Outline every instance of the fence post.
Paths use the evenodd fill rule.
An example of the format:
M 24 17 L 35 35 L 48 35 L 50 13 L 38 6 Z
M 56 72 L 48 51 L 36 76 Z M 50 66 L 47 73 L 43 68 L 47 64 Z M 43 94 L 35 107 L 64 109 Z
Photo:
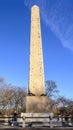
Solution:
M 25 128 L 25 116 L 23 116 L 23 128 Z
M 68 125 L 71 126 L 72 126 L 71 117 L 69 117 L 68 121 Z
M 50 128 L 53 128 L 52 116 L 48 117 L 50 118 Z
M 5 125 L 8 125 L 8 117 L 9 116 L 5 115 Z

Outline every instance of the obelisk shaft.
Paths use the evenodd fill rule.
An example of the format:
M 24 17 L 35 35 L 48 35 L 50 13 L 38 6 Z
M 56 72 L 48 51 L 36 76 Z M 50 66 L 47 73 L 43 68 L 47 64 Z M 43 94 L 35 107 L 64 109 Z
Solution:
M 40 16 L 39 7 L 37 6 L 33 6 L 31 10 L 31 25 L 30 40 L 30 64 L 29 79 L 29 93 L 33 95 L 37 95 L 35 96 L 40 95 L 38 96 L 42 95 L 45 95 L 45 89 L 44 74 L 43 60 L 42 47 L 42 42 L 41 33 L 40 20 Z

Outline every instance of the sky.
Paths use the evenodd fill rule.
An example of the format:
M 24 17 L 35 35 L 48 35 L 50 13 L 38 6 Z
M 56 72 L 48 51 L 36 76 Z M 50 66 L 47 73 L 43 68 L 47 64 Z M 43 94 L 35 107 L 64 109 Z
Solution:
M 7 82 L 12 84 L 16 86 L 23 86 L 27 88 L 28 90 L 28 86 L 29 66 L 29 61 L 30 41 L 30 25 L 31 11 L 31 7 L 34 5 L 38 5 L 40 9 L 40 19 L 41 25 L 42 39 L 43 53 L 44 63 L 45 81 L 48 80 L 53 80 L 55 81 L 60 92 L 60 95 L 64 96 L 68 98 L 72 98 L 73 100 L 73 0 L 0 0 L 0 77 L 3 77 L 6 81 Z

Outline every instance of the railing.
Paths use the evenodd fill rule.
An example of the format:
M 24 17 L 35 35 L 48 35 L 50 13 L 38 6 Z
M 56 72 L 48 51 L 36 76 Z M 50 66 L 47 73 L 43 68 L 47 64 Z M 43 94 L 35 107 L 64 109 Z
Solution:
M 12 127 L 15 126 L 20 127 L 24 127 L 31 126 L 29 127 L 38 126 L 47 126 L 51 128 L 59 126 L 57 127 L 73 127 L 73 125 L 72 121 L 73 117 L 72 116 L 68 117 L 69 116 L 59 117 L 49 117 L 51 116 L 47 117 L 27 117 L 23 116 L 24 117 L 17 116 L 17 121 L 13 121 L 13 117 L 12 116 L 10 117 L 6 116 L 2 117 L 4 116 L 0 117 L 0 126 L 8 126 Z M 44 119 L 44 121 L 40 120 L 43 119 Z M 38 118 L 38 120 L 36 119 Z M 34 119 L 36 120 L 33 120 Z

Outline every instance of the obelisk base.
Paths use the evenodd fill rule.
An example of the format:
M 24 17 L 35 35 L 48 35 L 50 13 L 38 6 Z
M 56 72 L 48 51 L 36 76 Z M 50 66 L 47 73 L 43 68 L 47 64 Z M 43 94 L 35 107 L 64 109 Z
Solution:
M 44 113 L 45 111 L 45 113 L 49 111 L 48 106 L 48 97 L 46 96 L 27 96 L 26 99 L 26 112 L 33 113 L 38 113 L 38 112 L 40 113 Z

